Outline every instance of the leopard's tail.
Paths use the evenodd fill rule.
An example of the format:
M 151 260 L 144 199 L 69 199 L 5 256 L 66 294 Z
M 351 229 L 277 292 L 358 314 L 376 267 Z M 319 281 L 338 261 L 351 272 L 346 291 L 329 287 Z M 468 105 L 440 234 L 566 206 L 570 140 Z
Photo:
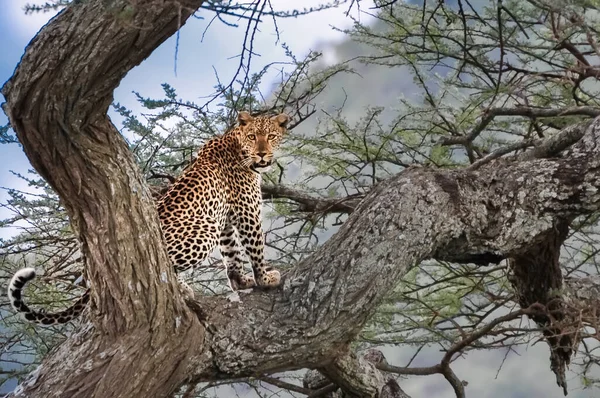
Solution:
M 29 308 L 22 299 L 22 290 L 27 283 L 35 278 L 37 272 L 32 268 L 23 268 L 15 273 L 9 284 L 7 294 L 12 306 L 17 312 L 22 313 L 27 320 L 37 323 L 47 325 L 66 323 L 79 316 L 84 310 L 89 300 L 89 291 L 87 291 L 70 307 L 62 311 L 54 313 L 46 313 L 43 311 L 36 311 Z

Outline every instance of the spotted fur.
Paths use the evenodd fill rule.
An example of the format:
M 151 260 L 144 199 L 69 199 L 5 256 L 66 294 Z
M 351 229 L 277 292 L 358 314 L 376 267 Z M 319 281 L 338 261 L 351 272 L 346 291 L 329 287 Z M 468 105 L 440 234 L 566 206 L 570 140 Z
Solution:
M 180 272 L 200 265 L 218 244 L 226 269 L 231 290 L 248 288 L 256 285 L 264 287 L 277 287 L 280 282 L 280 274 L 266 263 L 264 256 L 264 237 L 262 231 L 260 173 L 267 170 L 273 162 L 273 152 L 279 145 L 287 130 L 288 115 L 283 114 L 273 117 L 253 117 L 247 112 L 240 112 L 238 116 L 238 126 L 221 136 L 210 140 L 201 148 L 197 158 L 171 186 L 164 196 L 156 203 L 169 257 L 176 271 Z M 87 292 L 71 307 L 58 313 L 47 313 L 30 309 L 22 300 L 22 291 L 26 283 L 36 277 L 33 268 L 24 268 L 15 274 L 9 284 L 8 293 L 12 306 L 28 320 L 43 324 L 65 323 L 80 315 L 90 298 Z M 252 275 L 244 274 L 244 266 L 248 258 L 252 266 Z

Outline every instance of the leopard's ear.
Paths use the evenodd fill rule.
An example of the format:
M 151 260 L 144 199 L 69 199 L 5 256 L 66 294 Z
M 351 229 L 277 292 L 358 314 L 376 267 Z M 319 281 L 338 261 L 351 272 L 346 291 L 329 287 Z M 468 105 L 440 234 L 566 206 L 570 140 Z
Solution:
M 286 127 L 287 123 L 289 122 L 290 118 L 287 114 L 283 113 L 273 117 L 272 120 L 273 120 L 281 127 Z
M 248 111 L 242 111 L 238 113 L 238 122 L 240 126 L 244 126 L 246 125 L 253 120 L 253 118 Z

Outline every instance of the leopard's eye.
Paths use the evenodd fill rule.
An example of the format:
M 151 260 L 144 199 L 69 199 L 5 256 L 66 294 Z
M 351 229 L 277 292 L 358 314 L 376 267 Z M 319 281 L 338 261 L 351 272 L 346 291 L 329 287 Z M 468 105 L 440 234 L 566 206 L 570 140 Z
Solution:
M 251 134 L 247 136 L 248 139 L 252 141 L 254 141 L 256 138 L 257 137 L 253 134 Z
M 269 134 L 268 136 L 268 140 L 273 140 L 277 138 L 278 137 L 274 134 Z

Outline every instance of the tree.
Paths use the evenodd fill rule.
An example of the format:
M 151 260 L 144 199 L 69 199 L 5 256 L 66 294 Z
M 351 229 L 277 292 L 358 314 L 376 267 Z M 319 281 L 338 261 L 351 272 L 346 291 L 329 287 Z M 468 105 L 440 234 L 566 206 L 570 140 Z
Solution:
M 168 396 L 185 383 L 257 376 L 304 367 L 318 369 L 348 395 L 369 396 L 398 387 L 378 370 L 402 371 L 379 361 L 367 362 L 352 351 L 350 345 L 397 283 L 413 267 L 426 259 L 484 266 L 511 258 L 515 269 L 514 287 L 522 294 L 533 282 L 537 288 L 532 296 L 519 297 L 522 308 L 466 336 L 437 367 L 428 371 L 442 373 L 462 395 L 462 385 L 449 367 L 451 357 L 500 322 L 528 314 L 542 325 L 552 347 L 560 383 L 561 366 L 570 358 L 573 342 L 567 346 L 557 336 L 573 336 L 557 329 L 569 297 L 554 294 L 563 281 L 555 271 L 566 225 L 579 215 L 594 214 L 598 206 L 598 121 L 572 121 L 568 128 L 542 127 L 539 141 L 530 138 L 498 149 L 474 141 L 487 128 L 508 129 L 506 123 L 491 124 L 498 115 L 525 115 L 533 132 L 540 117 L 572 114 L 597 117 L 595 104 L 553 109 L 553 97 L 543 108 L 490 108 L 479 119 L 459 118 L 460 124 L 448 119 L 442 104 L 431 94 L 427 109 L 405 115 L 435 114 L 433 126 L 447 126 L 433 136 L 446 136 L 445 145 L 462 144 L 472 165 L 462 168 L 409 167 L 399 174 L 409 155 L 435 160 L 433 148 L 430 152 L 394 152 L 377 142 L 419 138 L 417 127 L 392 136 L 385 129 L 374 139 L 364 134 L 362 144 L 355 131 L 334 116 L 332 122 L 339 133 L 353 130 L 352 135 L 339 134 L 327 158 L 351 164 L 342 149 L 363 145 L 367 168 L 348 176 L 341 165 L 333 176 L 356 184 L 347 198 L 323 198 L 283 186 L 265 186 L 265 195 L 289 198 L 305 210 L 337 208 L 333 214 L 350 214 L 338 233 L 287 272 L 282 289 L 241 296 L 241 303 L 211 296 L 184 301 L 176 286 L 162 243 L 152 198 L 126 144 L 105 114 L 112 100 L 112 90 L 131 67 L 142 61 L 157 45 L 173 33 L 202 2 L 188 2 L 173 6 L 153 2 L 140 8 L 125 1 L 73 3 L 35 37 L 11 80 L 2 88 L 7 101 L 4 108 L 32 164 L 58 194 L 79 240 L 92 296 L 91 325 L 74 333 L 46 361 L 16 395 L 46 396 L 56 392 L 65 396 Z M 446 8 L 427 9 L 432 18 L 420 20 L 430 34 L 425 39 L 445 36 L 435 35 L 438 13 L 447 13 L 450 26 L 466 13 Z M 331 136 L 322 136 L 307 142 L 300 154 L 309 157 L 310 149 Z M 383 164 L 385 179 L 379 174 L 361 191 L 366 176 Z M 365 132 L 376 124 L 377 109 L 364 119 Z M 482 91 L 493 104 L 500 82 Z M 521 153 L 509 159 L 497 159 L 518 149 Z M 440 148 L 437 157 L 448 160 L 452 158 Z M 559 12 L 535 5 L 550 16 Z M 394 16 L 394 8 L 385 9 L 387 19 Z M 432 48 L 444 43 L 426 41 Z M 461 31 L 472 32 L 466 22 Z M 474 107 L 461 109 L 473 115 Z

